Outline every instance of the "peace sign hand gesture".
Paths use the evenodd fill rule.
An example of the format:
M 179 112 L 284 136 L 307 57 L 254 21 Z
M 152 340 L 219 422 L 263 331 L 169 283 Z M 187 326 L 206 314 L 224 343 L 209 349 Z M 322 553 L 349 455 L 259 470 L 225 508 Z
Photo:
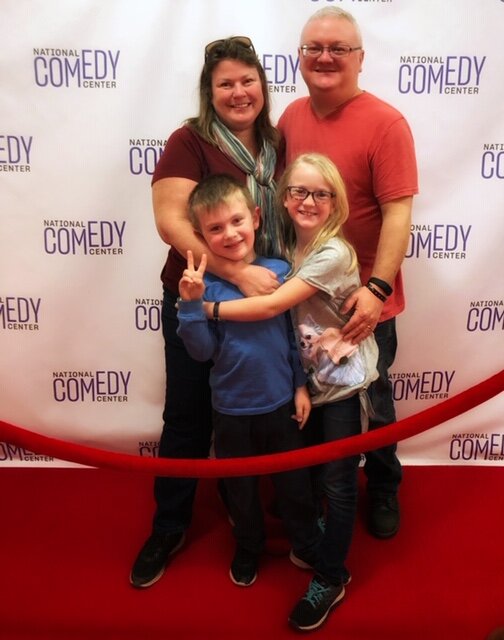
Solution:
M 205 292 L 205 285 L 203 279 L 207 264 L 207 255 L 202 253 L 201 261 L 198 269 L 195 269 L 194 264 L 194 259 L 192 251 L 188 249 L 187 254 L 187 267 L 184 271 L 182 277 L 179 282 L 179 294 L 183 301 L 200 300 Z

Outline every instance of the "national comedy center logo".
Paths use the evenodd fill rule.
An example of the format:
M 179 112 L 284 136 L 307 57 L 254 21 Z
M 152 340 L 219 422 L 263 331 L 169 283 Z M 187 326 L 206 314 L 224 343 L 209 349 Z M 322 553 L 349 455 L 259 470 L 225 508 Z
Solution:
M 504 331 L 504 301 L 499 298 L 487 300 L 474 300 L 470 301 L 467 313 L 466 330 L 472 334 Z
M 53 462 L 54 458 L 53 457 L 37 454 L 19 446 L 4 442 L 0 442 L 0 463 L 5 462 L 26 462 L 30 463 Z
M 504 433 L 460 433 L 452 435 L 449 445 L 449 455 L 450 459 L 458 462 L 462 461 L 466 462 L 487 461 L 495 462 L 504 460 Z
M 25 173 L 31 171 L 31 153 L 33 140 L 33 136 L 26 135 L 0 134 L 0 171 L 7 172 Z
M 49 255 L 94 255 L 122 255 L 124 251 L 124 235 L 127 221 L 107 220 L 82 220 L 46 219 L 43 223 L 43 249 Z
M 139 331 L 151 331 L 155 332 L 160 330 L 161 326 L 162 300 L 160 299 L 146 298 L 135 298 L 134 311 L 134 318 L 135 328 Z
M 301 77 L 299 70 L 299 60 L 297 50 L 294 54 L 290 53 L 266 52 L 259 56 L 259 58 L 265 72 L 268 85 L 268 91 L 272 94 L 295 94 L 297 91 L 297 84 Z
M 129 138 L 129 156 L 128 160 L 130 173 L 135 176 L 142 175 L 147 175 L 152 176 L 166 144 L 166 140 L 153 138 Z
M 11 295 L 0 295 L 0 328 L 7 330 L 20 331 L 39 331 L 41 302 L 41 298 Z
M 473 95 L 479 93 L 482 84 L 487 57 L 483 55 L 401 55 L 398 70 L 398 89 L 401 94 L 411 94 L 416 95 L 429 94 Z
M 486 180 L 499 179 L 504 179 L 504 143 L 494 143 L 484 143 L 481 158 L 481 177 Z
M 448 398 L 455 375 L 455 370 L 428 370 L 426 371 L 400 372 L 389 373 L 389 378 L 392 384 L 394 401 L 425 400 L 444 400 Z
M 33 48 L 33 67 L 35 84 L 39 87 L 97 89 L 113 89 L 117 88 L 118 73 L 120 56 L 120 50 L 100 49 L 88 49 L 45 47 Z
M 410 226 L 410 238 L 405 258 L 425 258 L 431 260 L 463 260 L 467 258 L 472 229 L 472 225 L 436 224 L 415 224 Z
M 105 370 L 92 371 L 84 370 L 62 371 L 54 371 L 52 379 L 53 396 L 55 401 L 61 403 L 67 402 L 74 403 L 92 402 L 97 403 L 121 403 L 128 402 L 129 385 L 131 380 L 131 371 Z

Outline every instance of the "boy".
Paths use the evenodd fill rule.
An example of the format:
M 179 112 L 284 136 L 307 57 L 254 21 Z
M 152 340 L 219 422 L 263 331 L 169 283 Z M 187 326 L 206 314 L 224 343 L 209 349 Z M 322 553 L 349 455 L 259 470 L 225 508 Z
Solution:
M 217 458 L 261 455 L 292 450 L 303 446 L 301 433 L 310 412 L 310 402 L 288 313 L 258 322 L 218 322 L 218 302 L 244 297 L 234 285 L 211 274 L 205 274 L 206 255 L 196 271 L 192 254 L 188 251 L 188 266 L 179 284 L 180 298 L 178 302 L 179 334 L 192 358 L 203 361 L 211 359 L 213 363 L 210 378 L 214 415 L 215 451 Z M 289 270 L 289 265 L 281 260 L 256 256 L 254 249 L 255 231 L 260 225 L 259 211 L 246 187 L 227 175 L 213 175 L 196 185 L 189 199 L 189 214 L 194 227 L 214 254 L 232 261 L 243 261 L 267 267 L 282 280 Z M 230 570 L 231 581 L 240 586 L 250 586 L 256 579 L 259 560 L 265 541 L 264 524 L 257 477 L 246 477 L 224 479 L 229 514 L 234 522 L 236 549 Z M 291 560 L 300 567 L 314 562 L 321 534 L 317 524 L 317 515 L 311 492 L 309 470 L 301 469 L 272 475 L 280 513 L 292 544 Z M 216 302 L 213 321 L 207 320 L 203 308 L 203 293 L 205 298 Z

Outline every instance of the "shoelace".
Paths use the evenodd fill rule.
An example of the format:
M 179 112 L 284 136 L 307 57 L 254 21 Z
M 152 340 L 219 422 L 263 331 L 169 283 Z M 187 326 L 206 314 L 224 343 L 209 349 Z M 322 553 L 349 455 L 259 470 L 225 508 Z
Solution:
M 329 590 L 329 587 L 323 585 L 315 579 L 313 579 L 310 584 L 308 592 L 304 599 L 308 601 L 315 608 L 324 598 Z

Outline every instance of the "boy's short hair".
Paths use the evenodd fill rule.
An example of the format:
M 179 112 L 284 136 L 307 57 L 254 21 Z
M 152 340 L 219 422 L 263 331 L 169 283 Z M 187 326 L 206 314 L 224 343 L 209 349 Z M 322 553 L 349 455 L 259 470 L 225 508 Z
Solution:
M 238 193 L 242 196 L 249 210 L 253 212 L 256 205 L 247 187 L 235 178 L 227 174 L 215 174 L 203 179 L 197 184 L 190 194 L 188 202 L 189 212 L 189 218 L 193 226 L 196 230 L 200 230 L 199 214 L 212 209 L 227 201 L 234 195 Z

